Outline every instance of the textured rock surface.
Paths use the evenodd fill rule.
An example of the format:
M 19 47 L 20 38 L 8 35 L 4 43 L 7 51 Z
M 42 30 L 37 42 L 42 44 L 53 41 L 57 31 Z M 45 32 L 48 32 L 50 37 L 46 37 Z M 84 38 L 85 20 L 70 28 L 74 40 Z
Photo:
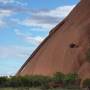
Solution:
M 86 57 L 86 53 L 88 49 L 89 47 L 90 49 L 90 0 L 81 0 L 81 1 L 64 20 L 53 29 L 52 30 L 49 35 L 41 44 L 34 52 L 31 56 L 21 68 L 17 74 L 18 75 L 51 75 L 55 73 L 56 72 L 62 72 L 66 74 L 69 73 L 75 72 L 79 74 L 82 79 L 90 77 L 90 63 L 88 62 L 87 61 Z

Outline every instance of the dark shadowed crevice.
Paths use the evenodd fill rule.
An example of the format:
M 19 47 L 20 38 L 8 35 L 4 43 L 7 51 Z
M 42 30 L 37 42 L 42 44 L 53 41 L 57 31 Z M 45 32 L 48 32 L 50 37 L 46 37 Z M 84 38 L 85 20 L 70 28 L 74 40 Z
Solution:
M 78 48 L 80 46 L 74 43 L 72 43 L 68 46 L 71 48 Z

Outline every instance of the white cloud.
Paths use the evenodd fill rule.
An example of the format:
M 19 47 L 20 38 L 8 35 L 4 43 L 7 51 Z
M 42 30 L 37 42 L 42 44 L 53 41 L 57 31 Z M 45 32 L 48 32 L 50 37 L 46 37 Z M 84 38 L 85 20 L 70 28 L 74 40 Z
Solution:
M 21 30 L 17 29 L 14 30 L 17 36 L 23 40 L 34 45 L 38 45 L 39 44 L 43 41 L 45 37 L 37 36 L 32 36 L 32 33 L 31 35 L 27 35 L 27 34 L 21 32 Z
M 24 25 L 32 27 L 37 27 L 47 29 L 49 30 L 53 28 L 54 26 L 55 28 L 55 25 L 64 19 L 70 12 L 75 6 L 76 5 L 71 5 L 73 6 L 61 6 L 56 8 L 52 10 L 47 10 L 43 11 L 45 10 L 42 11 L 42 10 L 35 12 L 32 13 L 32 17 L 30 18 L 28 18 L 24 19 L 21 23 L 21 21 L 17 23 Z
M 13 0 L 0 0 L 0 3 L 6 4 L 9 3 L 13 3 L 15 1 Z
M 3 59 L 8 58 L 12 58 L 23 59 L 27 59 L 28 57 L 32 52 L 34 48 L 33 47 L 29 47 L 19 46 L 0 46 L 0 58 L 5 58 Z
M 22 5 L 20 4 L 25 5 L 21 3 L 19 0 L 18 1 L 16 0 L 0 0 L 0 3 L 7 4 L 12 3 L 16 3 L 20 5 Z
M 0 17 L 5 17 L 10 16 L 13 12 L 10 10 L 5 10 L 1 9 L 0 12 Z
M 33 13 L 33 15 L 44 16 L 57 17 L 61 18 L 66 17 L 75 6 L 76 5 L 72 5 L 70 6 L 61 6 L 56 8 L 52 10 L 44 11 L 40 11 L 36 13 Z
M 0 27 L 2 27 L 6 24 L 5 23 L 1 18 L 0 20 Z
M 27 2 L 23 2 L 19 0 L 0 0 L 0 3 L 7 5 L 5 4 L 16 4 L 22 6 L 27 6 L 29 4 Z
M 21 6 L 27 6 L 29 4 L 26 2 L 15 1 L 16 3 L 17 4 Z
M 40 21 L 36 19 L 37 20 L 33 19 L 27 19 L 23 21 L 22 24 L 23 25 L 29 26 L 32 27 L 39 27 L 43 29 L 43 28 L 47 29 L 51 29 L 54 25 L 54 24 L 45 23 L 41 23 Z M 43 20 L 44 22 L 44 19 Z
M 27 36 L 23 39 L 26 41 L 33 44 L 37 45 L 41 43 L 44 39 L 44 37 L 38 36 L 33 36 L 35 37 L 29 36 Z
M 9 10 L 2 10 L 1 8 L 0 13 L 0 27 L 2 27 L 6 25 L 6 22 L 4 21 L 5 17 L 11 16 L 13 13 L 13 11 Z
M 25 61 L 26 60 L 27 60 L 30 55 L 33 51 L 35 47 L 31 46 L 32 47 L 28 46 L 30 47 L 24 46 L 17 46 L 13 45 L 15 46 L 12 45 L 10 46 L 0 46 L 0 76 L 3 75 L 14 75 L 21 66 Z
M 47 30 L 48 29 L 49 30 L 53 28 L 57 24 L 65 18 L 75 6 L 76 5 L 73 5 L 69 6 L 61 6 L 54 9 L 48 10 L 33 10 L 29 8 L 28 10 L 28 8 L 20 7 L 14 7 L 10 8 L 12 7 L 7 7 L 6 11 L 5 9 L 1 10 L 0 11 L 0 16 L 6 17 L 7 16 L 12 15 L 12 12 L 16 12 L 14 13 L 18 12 L 16 13 L 23 12 L 27 14 L 28 17 L 28 14 L 31 15 L 31 18 L 25 17 L 27 18 L 23 18 L 23 20 L 15 19 L 17 20 L 13 19 L 12 21 L 16 23 L 14 24 L 24 25 L 25 26 L 32 27 L 36 28 L 34 27 L 39 28 L 41 28 L 45 30 L 46 29 Z
M 21 37 L 22 36 L 26 36 L 26 34 L 21 32 L 19 29 L 16 29 L 14 30 L 16 34 L 17 35 Z

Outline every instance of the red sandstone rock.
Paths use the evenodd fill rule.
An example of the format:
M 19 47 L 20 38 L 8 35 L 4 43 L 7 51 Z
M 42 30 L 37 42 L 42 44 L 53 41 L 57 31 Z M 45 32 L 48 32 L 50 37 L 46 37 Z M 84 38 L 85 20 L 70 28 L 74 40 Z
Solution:
M 23 75 L 21 76 L 28 75 L 51 75 L 55 73 L 56 72 L 61 72 L 67 74 L 67 73 L 71 73 L 75 72 L 79 74 L 80 77 L 84 79 L 85 78 L 90 78 L 90 63 L 88 62 L 87 61 L 86 57 L 86 53 L 88 49 L 89 47 L 90 49 L 90 0 L 81 0 L 81 1 L 67 17 L 53 29 L 52 30 L 49 35 L 39 46 L 28 59 L 18 72 L 17 75 Z

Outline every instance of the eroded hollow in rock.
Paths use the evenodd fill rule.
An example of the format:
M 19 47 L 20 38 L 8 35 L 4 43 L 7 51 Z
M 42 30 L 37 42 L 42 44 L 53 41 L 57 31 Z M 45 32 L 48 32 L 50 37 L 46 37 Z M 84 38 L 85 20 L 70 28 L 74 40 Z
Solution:
M 68 46 L 71 48 L 75 48 L 79 47 L 77 44 L 73 43 L 72 43 Z

